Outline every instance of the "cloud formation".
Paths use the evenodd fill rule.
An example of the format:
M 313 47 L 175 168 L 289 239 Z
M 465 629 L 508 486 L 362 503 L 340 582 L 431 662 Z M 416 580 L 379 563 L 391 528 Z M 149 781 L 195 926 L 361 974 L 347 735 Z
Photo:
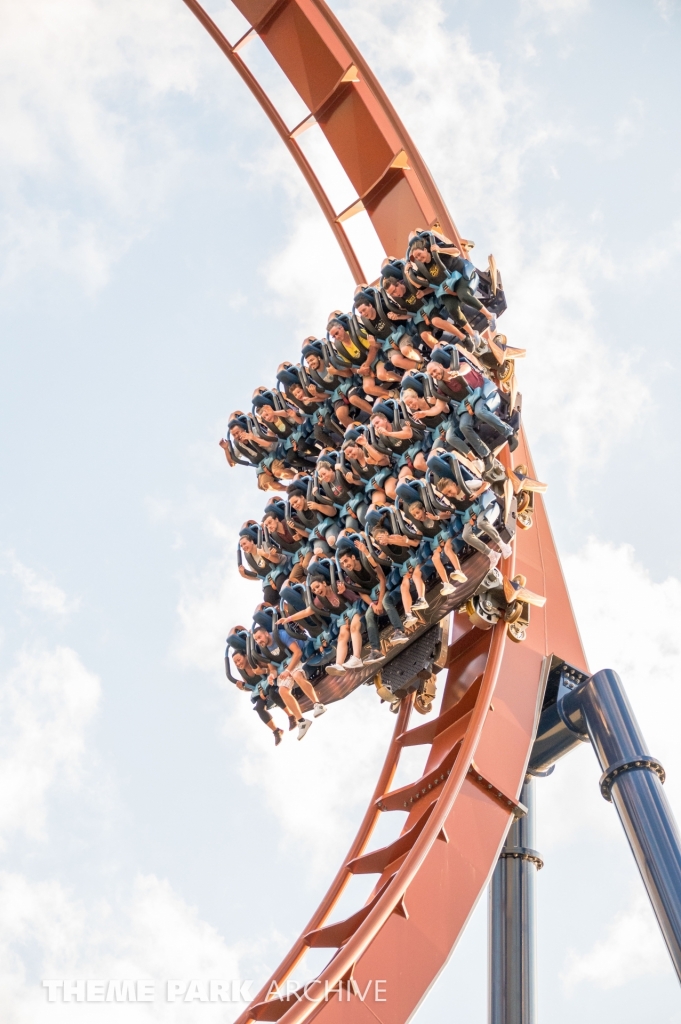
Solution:
M 12 668 L 0 686 L 0 836 L 4 840 L 17 831 L 32 839 L 45 841 L 48 796 L 57 784 L 68 787 L 76 786 L 82 777 L 87 730 L 98 708 L 101 687 L 98 678 L 86 669 L 75 651 L 67 647 L 58 647 L 50 651 L 23 650 L 18 653 Z
M 7 559 L 10 574 L 17 582 L 21 589 L 22 601 L 25 606 L 48 613 L 62 619 L 67 617 L 79 607 L 79 600 L 70 600 L 62 589 L 49 579 L 41 576 L 34 570 L 22 563 L 13 552 L 8 552 Z

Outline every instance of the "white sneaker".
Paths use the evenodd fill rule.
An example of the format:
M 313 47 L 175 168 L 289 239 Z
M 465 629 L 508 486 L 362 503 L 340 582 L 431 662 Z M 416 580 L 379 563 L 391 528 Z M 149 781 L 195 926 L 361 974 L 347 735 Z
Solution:
M 313 723 L 309 720 L 303 718 L 298 724 L 298 734 L 297 739 L 300 740 L 303 738 Z
M 363 663 L 362 659 L 353 655 L 345 662 L 344 667 L 346 669 L 358 669 L 363 667 Z
M 501 552 L 504 559 L 509 558 L 512 552 L 512 548 L 510 544 L 502 542 L 500 546 L 501 546 Z
M 450 574 L 450 579 L 454 582 L 462 583 L 467 582 L 468 577 L 460 570 L 456 570 Z
M 313 717 L 319 717 L 327 711 L 327 707 L 323 704 L 318 702 L 314 704 Z
M 454 593 L 456 589 L 451 583 L 446 583 L 441 587 L 440 594 L 445 596 L 450 595 Z
M 492 568 L 496 567 L 501 557 L 500 553 L 498 551 L 490 550 L 489 553 L 489 561 Z
M 428 601 L 424 597 L 417 600 L 412 606 L 412 610 L 423 610 L 429 607 Z
M 417 617 L 412 614 L 409 615 L 404 618 L 404 625 L 409 626 L 417 624 L 419 621 Z
M 345 673 L 345 667 L 338 663 L 327 666 L 326 673 L 333 676 L 337 675 L 341 675 Z

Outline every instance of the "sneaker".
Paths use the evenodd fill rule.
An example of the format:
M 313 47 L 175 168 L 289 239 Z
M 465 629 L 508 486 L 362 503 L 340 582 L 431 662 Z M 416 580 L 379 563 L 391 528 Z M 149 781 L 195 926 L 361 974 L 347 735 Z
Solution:
M 412 610 L 423 610 L 429 607 L 428 601 L 424 597 L 418 599 L 412 606 Z
M 451 583 L 446 583 L 441 587 L 440 594 L 444 596 L 450 595 L 454 593 L 456 589 Z
M 310 720 L 302 718 L 298 723 L 298 734 L 297 739 L 300 740 L 303 738 L 313 723 Z
M 277 728 L 274 732 L 274 736 L 275 746 L 278 746 L 281 742 L 283 738 L 283 730 Z
M 450 578 L 453 582 L 458 583 L 462 583 L 467 582 L 468 578 L 461 570 L 456 570 L 450 574 Z
M 510 557 L 512 553 L 512 548 L 510 544 L 502 542 L 500 546 L 501 546 L 501 552 L 504 559 L 506 559 Z
M 364 665 L 371 665 L 384 660 L 384 655 L 380 650 L 376 649 L 371 649 L 369 653 L 363 660 Z
M 297 726 L 297 721 L 294 715 L 288 715 L 289 727 L 289 731 L 293 731 Z
M 345 667 L 340 664 L 336 663 L 331 665 L 327 666 L 326 671 L 327 674 L 332 676 L 341 675 L 345 673 Z
M 419 623 L 418 617 L 412 614 L 409 615 L 404 618 L 404 626 L 411 626 Z
M 344 667 L 346 669 L 358 669 L 363 667 L 363 663 L 362 659 L 353 655 L 345 662 Z
M 313 713 L 313 717 L 319 717 L 327 711 L 327 707 L 323 704 L 319 702 L 314 704 Z
M 500 560 L 501 556 L 498 551 L 490 550 L 489 553 L 489 561 L 492 568 L 496 567 L 496 566 Z
M 401 630 L 395 629 L 389 638 L 389 644 L 392 646 L 402 644 L 408 642 L 408 636 Z

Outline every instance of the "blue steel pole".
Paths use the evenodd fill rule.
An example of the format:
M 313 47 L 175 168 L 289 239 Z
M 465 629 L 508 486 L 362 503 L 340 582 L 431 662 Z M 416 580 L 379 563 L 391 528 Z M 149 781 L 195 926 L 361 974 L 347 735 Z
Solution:
M 528 775 L 519 800 L 528 808 L 527 813 L 512 824 L 492 878 L 489 892 L 489 1024 L 536 1024 L 536 872 L 543 864 L 535 848 L 534 780 Z
M 681 841 L 675 821 L 663 790 L 664 770 L 657 760 L 650 756 L 618 675 L 613 670 L 602 670 L 564 696 L 558 703 L 559 715 L 567 729 L 590 738 L 603 772 L 600 782 L 602 795 L 615 805 L 650 899 L 677 973 L 681 981 Z

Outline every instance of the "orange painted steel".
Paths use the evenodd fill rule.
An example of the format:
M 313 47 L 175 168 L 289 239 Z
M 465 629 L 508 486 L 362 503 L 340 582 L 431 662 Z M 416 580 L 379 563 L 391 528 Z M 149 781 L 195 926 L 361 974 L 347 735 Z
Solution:
M 438 716 L 407 731 L 412 700 L 403 700 L 381 775 L 357 835 L 325 897 L 293 948 L 236 1023 L 274 1019 L 293 1024 L 323 1017 L 325 1024 L 402 1024 L 410 1017 L 447 961 L 490 877 L 513 818 L 524 811 L 518 802 L 541 708 L 549 656 L 554 654 L 586 673 L 588 669 L 542 497 L 536 494 L 533 529 L 517 530 L 512 557 L 502 567 L 506 576 L 523 573 L 529 589 L 548 598 L 543 608 L 534 608 L 525 641 L 512 643 L 503 620 L 487 632 L 474 628 L 465 615 L 454 614 L 444 694 Z M 357 190 L 359 206 L 367 211 L 388 255 L 403 253 L 411 229 L 438 224 L 449 238 L 462 241 L 426 167 L 375 77 L 323 0 L 236 0 L 236 4 L 306 103 Z M 195 0 L 184 0 L 228 57 L 268 114 L 311 186 L 357 281 L 364 276 L 337 214 L 283 119 L 232 46 Z M 287 980 L 309 947 L 337 950 L 306 992 L 279 999 L 271 991 Z M 329 924 L 329 918 L 352 874 L 373 873 L 378 879 L 368 902 L 347 919 Z M 421 778 L 397 790 L 389 791 L 402 748 L 419 744 L 431 747 Z M 395 809 L 408 812 L 401 834 L 383 849 L 365 852 L 379 815 Z M 506 466 L 523 463 L 536 475 L 523 432 L 514 459 L 505 451 Z M 379 980 L 385 985 L 384 997 L 375 986 Z
M 367 280 L 342 224 L 354 212 L 366 211 L 387 254 L 400 255 L 412 228 L 437 226 L 460 245 L 461 239 L 429 170 L 383 90 L 353 42 L 323 0 L 237 0 L 235 5 L 253 28 L 232 45 L 197 0 L 184 0 L 254 94 L 295 160 L 320 205 L 357 283 Z M 261 39 L 310 111 L 309 116 L 298 126 L 288 126 L 239 53 L 252 33 Z M 297 136 L 307 126 L 317 123 L 356 190 L 357 198 L 345 211 L 336 211 L 298 143 Z

